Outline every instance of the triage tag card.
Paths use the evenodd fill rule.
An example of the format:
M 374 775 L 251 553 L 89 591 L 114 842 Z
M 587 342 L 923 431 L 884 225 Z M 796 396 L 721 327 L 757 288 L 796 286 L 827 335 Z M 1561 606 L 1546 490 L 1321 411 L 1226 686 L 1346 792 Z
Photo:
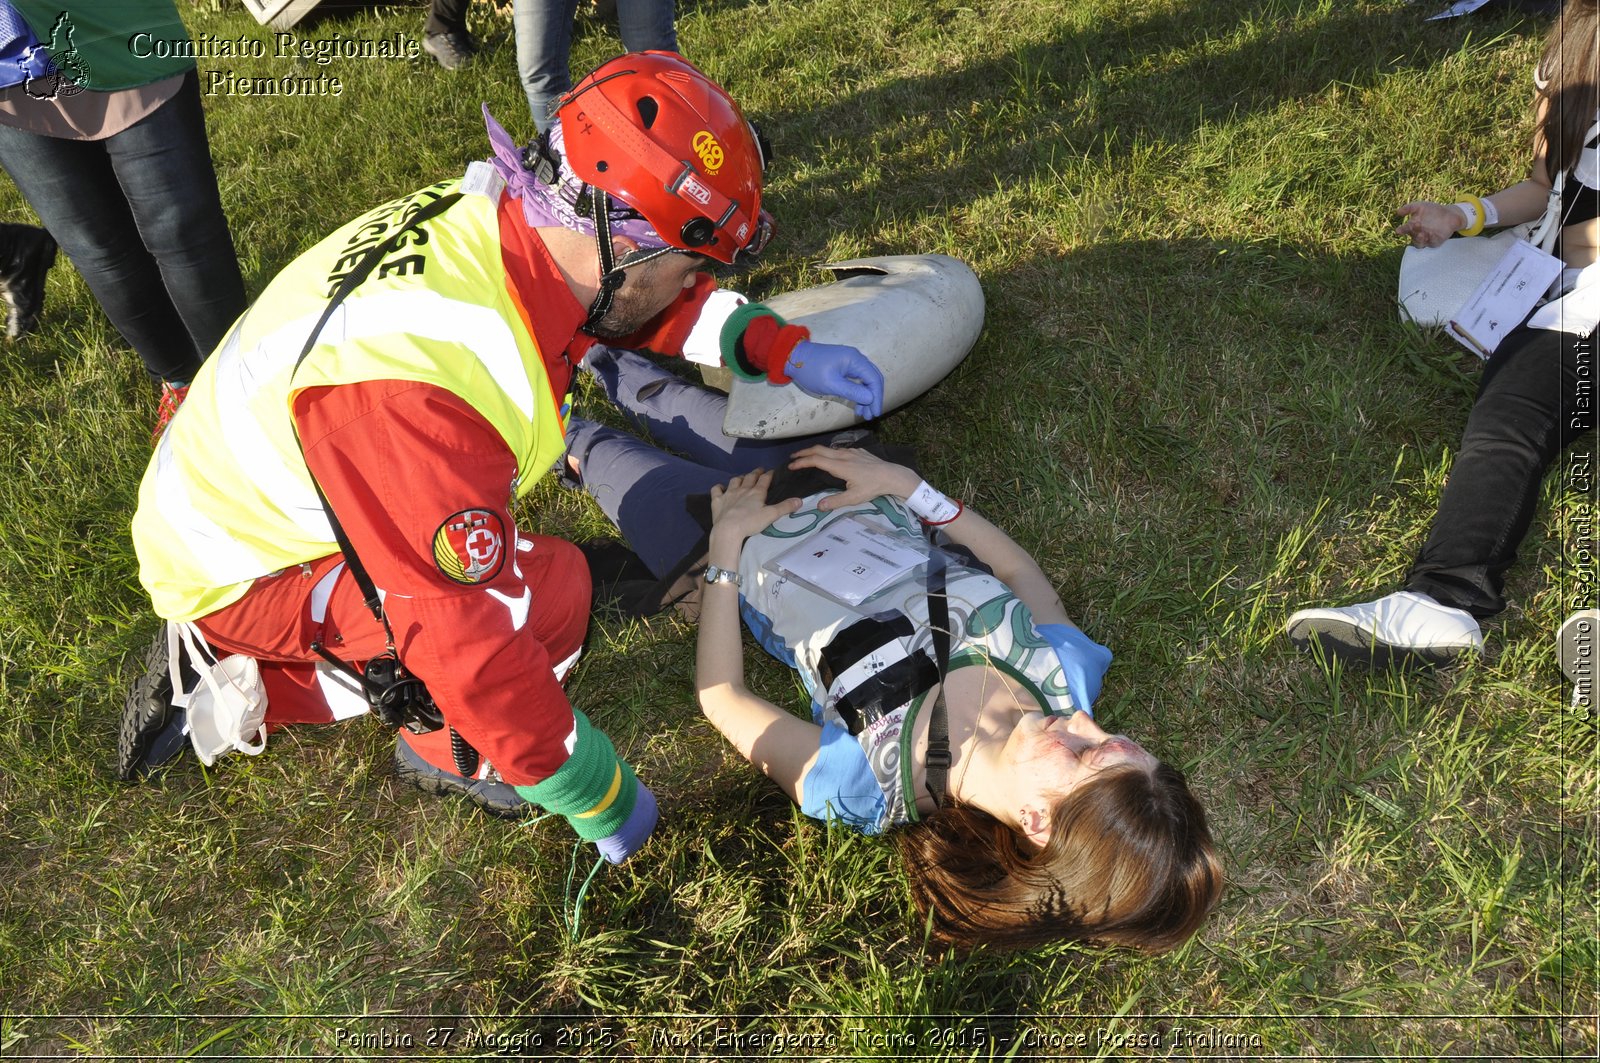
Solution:
M 1482 358 L 1488 358 L 1507 334 L 1525 319 L 1563 269 L 1561 260 L 1520 239 L 1515 241 L 1469 299 L 1449 322 L 1448 330 L 1452 336 Z
M 781 570 L 851 605 L 857 605 L 877 590 L 926 561 L 926 555 L 909 543 L 872 528 L 852 515 L 836 521 L 773 560 Z

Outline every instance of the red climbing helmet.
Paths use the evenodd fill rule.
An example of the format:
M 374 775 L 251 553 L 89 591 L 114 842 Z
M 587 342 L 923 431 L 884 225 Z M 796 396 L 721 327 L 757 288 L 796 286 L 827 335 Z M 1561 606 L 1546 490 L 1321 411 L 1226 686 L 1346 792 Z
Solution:
M 772 222 L 760 204 L 766 153 L 758 134 L 726 92 L 687 60 L 669 51 L 627 53 L 598 67 L 562 98 L 555 117 L 561 124 L 567 163 L 578 177 L 637 211 L 671 246 L 700 253 L 725 264 L 740 264 L 759 254 L 772 234 Z

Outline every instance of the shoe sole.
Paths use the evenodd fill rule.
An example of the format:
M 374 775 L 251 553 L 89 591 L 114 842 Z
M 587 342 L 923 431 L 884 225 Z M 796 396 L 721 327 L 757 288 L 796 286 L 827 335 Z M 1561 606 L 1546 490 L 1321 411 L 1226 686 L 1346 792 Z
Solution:
M 1600 621 L 1593 613 L 1583 612 L 1568 618 L 1558 631 L 1557 642 L 1559 666 L 1564 674 L 1574 685 L 1574 699 L 1576 704 L 1581 698 L 1585 703 L 1593 701 L 1596 664 L 1600 662 Z
M 1421 671 L 1452 663 L 1464 654 L 1474 651 L 1475 647 L 1447 647 L 1427 648 L 1397 647 L 1377 641 L 1358 625 L 1341 618 L 1313 616 L 1291 622 L 1287 632 L 1289 639 L 1301 651 L 1321 654 L 1324 658 L 1363 666 L 1374 671 L 1397 669 L 1404 671 Z
M 430 796 L 445 797 L 453 796 L 462 798 L 486 814 L 500 819 L 521 819 L 533 813 L 535 805 L 527 802 L 511 807 L 491 801 L 467 786 L 436 772 L 431 766 L 420 768 L 405 762 L 397 751 L 393 764 L 396 777 Z
M 144 673 L 135 682 L 126 697 L 119 730 L 117 775 L 124 780 L 131 781 L 147 776 L 158 765 L 149 761 L 149 754 L 177 711 L 171 702 L 172 688 L 168 673 L 165 635 L 160 633 L 144 657 Z M 171 753 L 162 762 L 170 759 Z

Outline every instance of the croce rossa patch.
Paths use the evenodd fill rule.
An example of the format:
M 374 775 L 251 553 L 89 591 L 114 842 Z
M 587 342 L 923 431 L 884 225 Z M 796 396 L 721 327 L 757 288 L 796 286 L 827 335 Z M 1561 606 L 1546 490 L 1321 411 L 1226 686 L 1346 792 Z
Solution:
M 468 509 L 452 514 L 439 525 L 433 537 L 433 550 L 436 566 L 443 575 L 454 582 L 471 585 L 487 582 L 496 576 L 503 564 L 505 553 L 505 531 L 501 517 L 489 509 Z

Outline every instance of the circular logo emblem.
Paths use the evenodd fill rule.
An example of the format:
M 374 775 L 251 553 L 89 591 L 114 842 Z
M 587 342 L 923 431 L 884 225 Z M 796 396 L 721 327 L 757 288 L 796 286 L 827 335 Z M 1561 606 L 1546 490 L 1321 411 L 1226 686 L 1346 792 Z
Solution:
M 503 564 L 505 536 L 502 519 L 496 513 L 485 509 L 469 509 L 452 514 L 438 527 L 433 538 L 433 549 L 436 565 L 440 572 L 450 580 L 467 585 L 484 583 L 494 578 Z
M 703 130 L 696 133 L 692 140 L 692 147 L 704 166 L 708 175 L 716 175 L 725 162 L 725 151 L 709 131 Z

